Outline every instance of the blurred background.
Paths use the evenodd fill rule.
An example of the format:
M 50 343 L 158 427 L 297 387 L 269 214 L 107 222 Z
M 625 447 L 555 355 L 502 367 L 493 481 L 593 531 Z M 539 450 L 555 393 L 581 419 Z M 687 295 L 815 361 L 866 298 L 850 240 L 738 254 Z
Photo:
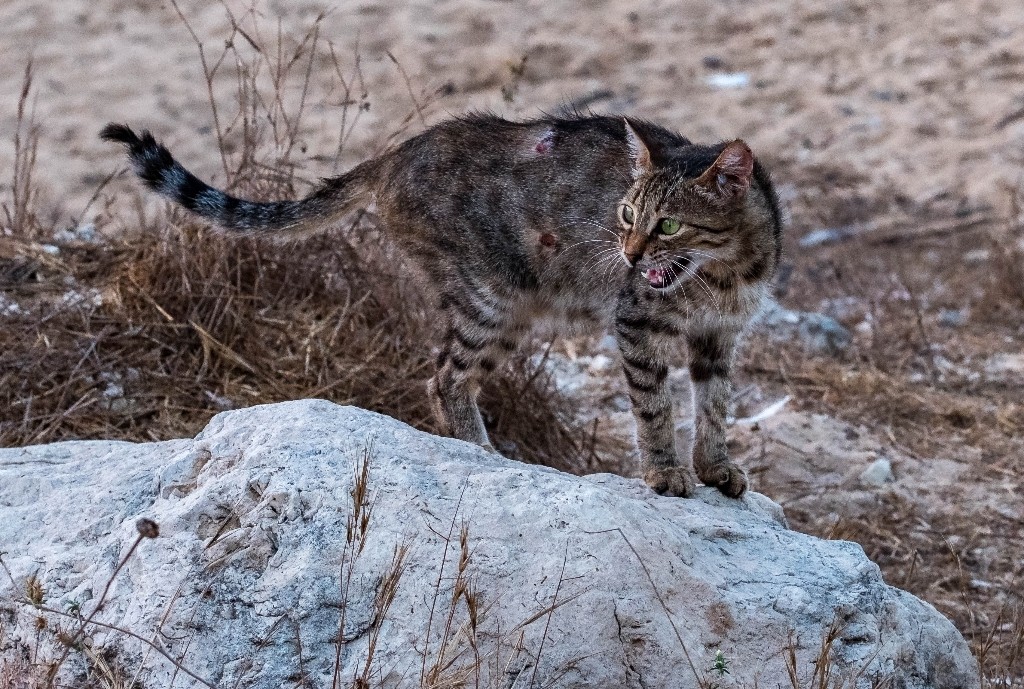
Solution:
M 96 138 L 108 120 L 153 130 L 191 170 L 218 184 L 260 199 L 292 195 L 451 114 L 484 109 L 515 118 L 570 108 L 645 116 L 701 142 L 743 137 L 772 171 L 787 214 L 785 262 L 775 288 L 779 303 L 747 338 L 737 387 L 731 443 L 759 489 L 784 505 L 793 527 L 825 537 L 858 540 L 894 583 L 936 604 L 970 640 L 992 686 L 1024 686 L 1024 536 L 1024 355 L 1020 350 L 1024 309 L 1024 6 L 1019 0 L 877 1 L 836 0 L 507 2 L 474 0 L 423 2 L 151 2 L 119 0 L 6 0 L 0 11 L 0 285 L 0 444 L 11 445 L 95 436 L 145 440 L 195 434 L 216 411 L 267 401 L 319 396 L 376 409 L 431 430 L 421 390 L 430 364 L 430 308 L 397 279 L 399 258 L 378 238 L 371 217 L 290 251 L 216 239 L 139 188 L 125 171 L 120 151 Z M 488 422 L 506 454 L 572 471 L 635 472 L 631 419 L 613 350 L 602 340 L 541 340 L 486 391 Z M 680 436 L 687 436 L 685 368 L 671 374 L 681 402 Z

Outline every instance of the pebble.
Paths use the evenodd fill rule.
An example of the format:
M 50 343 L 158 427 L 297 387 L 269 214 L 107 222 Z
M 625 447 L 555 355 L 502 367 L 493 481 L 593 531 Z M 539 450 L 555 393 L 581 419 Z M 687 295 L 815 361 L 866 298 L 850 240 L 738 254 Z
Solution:
M 852 344 L 852 336 L 849 330 L 835 319 L 821 313 L 797 311 L 786 309 L 776 304 L 764 312 L 759 322 L 776 338 L 799 340 L 807 350 L 823 353 L 836 354 L 845 350 Z
M 938 318 L 939 325 L 950 328 L 957 328 L 962 327 L 967 324 L 969 317 L 969 311 L 966 309 L 943 309 L 939 311 Z
M 1024 375 L 1024 355 L 1020 354 L 1001 353 L 992 356 L 987 361 L 985 367 L 985 372 L 988 377 L 993 378 L 1000 378 L 1010 376 L 1018 377 Z
M 724 89 L 736 89 L 748 87 L 750 83 L 750 75 L 741 71 L 736 73 L 718 73 L 709 75 L 705 78 L 705 82 L 713 88 Z
M 810 248 L 838 243 L 843 241 L 855 235 L 858 229 L 855 225 L 846 225 L 840 227 L 816 229 L 801 237 L 798 243 L 801 248 Z
M 861 483 L 868 486 L 880 487 L 888 483 L 895 481 L 891 462 L 885 458 L 879 458 L 873 462 L 860 474 L 859 478 Z

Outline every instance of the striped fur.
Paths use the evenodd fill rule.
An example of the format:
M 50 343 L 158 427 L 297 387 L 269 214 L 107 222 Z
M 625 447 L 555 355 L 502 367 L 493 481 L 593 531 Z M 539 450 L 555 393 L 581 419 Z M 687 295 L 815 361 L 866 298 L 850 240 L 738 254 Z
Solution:
M 255 202 L 239 199 L 204 183 L 176 161 L 167 148 L 157 142 L 149 131 L 143 130 L 139 136 L 126 125 L 110 123 L 99 134 L 103 140 L 118 142 L 125 146 L 135 172 L 149 188 L 222 229 L 239 232 L 309 232 L 326 227 L 357 205 L 367 192 L 363 179 L 365 169 L 357 168 L 347 175 L 333 179 L 307 198 L 297 201 Z
M 112 123 L 101 137 L 125 145 L 135 171 L 148 187 L 222 228 L 239 233 L 301 233 L 328 228 L 345 214 L 372 200 L 382 224 L 437 297 L 441 346 L 428 390 L 438 424 L 448 435 L 491 447 L 476 401 L 482 377 L 492 372 L 518 348 L 538 321 L 554 322 L 559 333 L 569 326 L 611 325 L 619 343 L 637 427 L 637 440 L 648 485 L 665 495 L 690 496 L 697 478 L 733 497 L 746 490 L 746 475 L 727 457 L 725 419 L 732 362 L 739 334 L 761 303 L 779 262 L 781 220 L 771 180 L 742 141 L 703 147 L 652 123 L 604 116 L 550 117 L 515 123 L 485 114 L 447 120 L 340 176 L 325 180 L 304 200 L 261 203 L 241 200 L 208 186 L 182 167 L 150 134 Z M 677 454 L 673 402 L 667 391 L 668 352 L 680 342 L 689 350 L 696 428 L 691 462 Z

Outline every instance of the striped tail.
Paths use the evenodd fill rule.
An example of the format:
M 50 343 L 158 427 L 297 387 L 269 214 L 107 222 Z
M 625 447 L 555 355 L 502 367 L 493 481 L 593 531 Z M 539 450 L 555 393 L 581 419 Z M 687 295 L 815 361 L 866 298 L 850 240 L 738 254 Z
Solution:
M 352 209 L 369 191 L 367 175 L 370 165 L 364 164 L 341 176 L 324 181 L 311 195 L 301 200 L 254 202 L 236 198 L 203 182 L 177 162 L 166 147 L 158 143 L 149 131 L 143 130 L 140 137 L 129 126 L 111 123 L 101 131 L 101 139 L 125 144 L 134 170 L 148 187 L 221 228 L 235 232 L 252 233 L 274 232 L 305 233 L 323 229 Z

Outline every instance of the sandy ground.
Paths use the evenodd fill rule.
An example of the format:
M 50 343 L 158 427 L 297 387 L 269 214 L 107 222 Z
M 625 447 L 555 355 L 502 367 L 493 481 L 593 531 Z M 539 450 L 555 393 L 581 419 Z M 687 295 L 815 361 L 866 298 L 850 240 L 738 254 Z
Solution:
M 841 394 L 823 383 L 805 382 L 786 353 L 771 376 L 763 363 L 749 364 L 740 383 L 754 387 L 745 413 L 753 413 L 794 388 L 801 391 L 783 413 L 760 424 L 734 427 L 731 441 L 760 489 L 784 503 L 796 528 L 864 542 L 893 582 L 927 598 L 956 621 L 978 649 L 989 629 L 1011 633 L 1002 608 L 1021 604 L 1024 444 L 1010 437 L 1023 407 L 1020 312 L 1008 322 L 942 326 L 940 309 L 959 309 L 976 297 L 970 290 L 990 271 L 986 250 L 975 234 L 942 234 L 934 242 L 893 247 L 868 240 L 837 252 L 800 249 L 797 239 L 816 229 L 838 227 L 871 234 L 978 217 L 992 223 L 1006 216 L 1012 191 L 1024 187 L 1024 4 L 1018 0 L 698 2 L 497 2 L 493 0 L 445 0 L 412 4 L 377 2 L 260 2 L 253 18 L 246 3 L 181 0 L 180 6 L 213 64 L 231 34 L 228 8 L 257 43 L 272 45 L 278 29 L 292 47 L 325 10 L 317 41 L 333 45 L 339 70 L 323 49 L 313 64 L 294 163 L 301 178 L 314 179 L 353 164 L 386 144 L 396 129 L 410 133 L 449 114 L 484 108 L 512 116 L 528 116 L 569 103 L 650 117 L 699 141 L 742 137 L 771 165 L 790 219 L 787 251 L 795 276 L 785 300 L 802 308 L 829 309 L 857 333 L 857 345 L 842 365 L 826 359 L 814 365 L 854 377 L 880 369 L 908 388 L 906 399 L 964 406 L 931 435 L 888 408 L 864 425 L 863 393 L 845 407 Z M 111 119 L 153 129 L 189 167 L 209 179 L 224 180 L 214 120 L 196 44 L 172 5 L 138 0 L 8 0 L 0 5 L 0 158 L 0 199 L 8 196 L 16 102 L 26 59 L 35 58 L 35 109 L 42 128 L 37 172 L 42 207 L 60 227 L 79 217 L 102 180 L 122 165 L 120 151 L 95 136 Z M 567 353 L 563 380 L 590 379 L 577 386 L 583 415 L 596 415 L 614 432 L 628 437 L 631 424 L 612 353 Z M 134 182 L 122 177 L 107 187 L 85 216 L 106 231 L 131 220 Z M 212 82 L 222 129 L 231 126 L 238 87 L 231 54 Z M 301 77 L 285 90 L 286 106 L 294 114 L 301 99 Z M 882 458 L 894 473 L 878 482 L 863 473 Z M 903 361 L 886 369 L 887 339 L 911 343 L 891 348 Z M 341 77 L 352 85 L 344 132 Z M 246 38 L 235 36 L 235 46 L 251 57 Z M 1015 363 L 993 378 L 991 372 L 999 361 Z M 885 325 L 886 301 L 900 301 Z M 229 146 L 240 138 L 236 123 L 226 138 Z
M 404 80 L 387 53 L 397 58 L 419 96 L 443 87 L 446 94 L 427 110 L 428 123 L 453 112 L 485 108 L 509 115 L 528 115 L 581 99 L 597 110 L 619 110 L 654 118 L 699 141 L 743 137 L 774 167 L 784 189 L 793 165 L 829 177 L 853 199 L 845 217 L 817 217 L 815 200 L 792 188 L 794 227 L 861 220 L 878 203 L 918 208 L 938 203 L 974 208 L 1003 203 L 1003 186 L 1018 184 L 1024 164 L 1024 117 L 1012 118 L 1024 105 L 1024 5 L 1010 0 L 969 0 L 882 2 L 779 0 L 768 3 L 694 1 L 631 3 L 620 0 L 592 0 L 582 3 L 469 0 L 410 2 L 258 2 L 258 25 L 270 40 L 279 23 L 284 36 L 301 37 L 319 13 L 327 11 L 319 37 L 334 44 L 344 75 L 350 77 L 358 51 L 370 107 L 357 125 L 340 163 L 348 166 L 373 150 L 414 107 Z M 9 0 L 0 5 L 0 36 L 7 56 L 0 66 L 0 169 L 8 169 L 16 97 L 25 60 L 34 55 L 37 77 L 37 110 L 44 131 L 38 169 L 51 202 L 76 217 L 101 179 L 121 162 L 116 151 L 94 137 L 107 120 L 126 121 L 153 129 L 190 165 L 215 179 L 219 166 L 211 133 L 213 122 L 195 44 L 170 4 L 123 0 Z M 312 177 L 330 173 L 335 166 L 340 110 L 326 101 L 311 102 L 304 119 L 305 173 Z M 225 9 L 217 3 L 184 0 L 179 4 L 213 60 L 229 33 Z M 237 84 L 226 64 L 216 79 L 215 97 L 223 110 L 231 109 Z M 326 86 L 334 71 L 324 59 L 314 66 L 313 80 Z M 248 3 L 231 0 L 225 5 L 244 21 Z M 712 80 L 732 75 L 740 86 L 721 88 Z M 509 69 L 527 57 L 521 80 Z M 515 88 L 512 104 L 504 100 L 501 87 Z

